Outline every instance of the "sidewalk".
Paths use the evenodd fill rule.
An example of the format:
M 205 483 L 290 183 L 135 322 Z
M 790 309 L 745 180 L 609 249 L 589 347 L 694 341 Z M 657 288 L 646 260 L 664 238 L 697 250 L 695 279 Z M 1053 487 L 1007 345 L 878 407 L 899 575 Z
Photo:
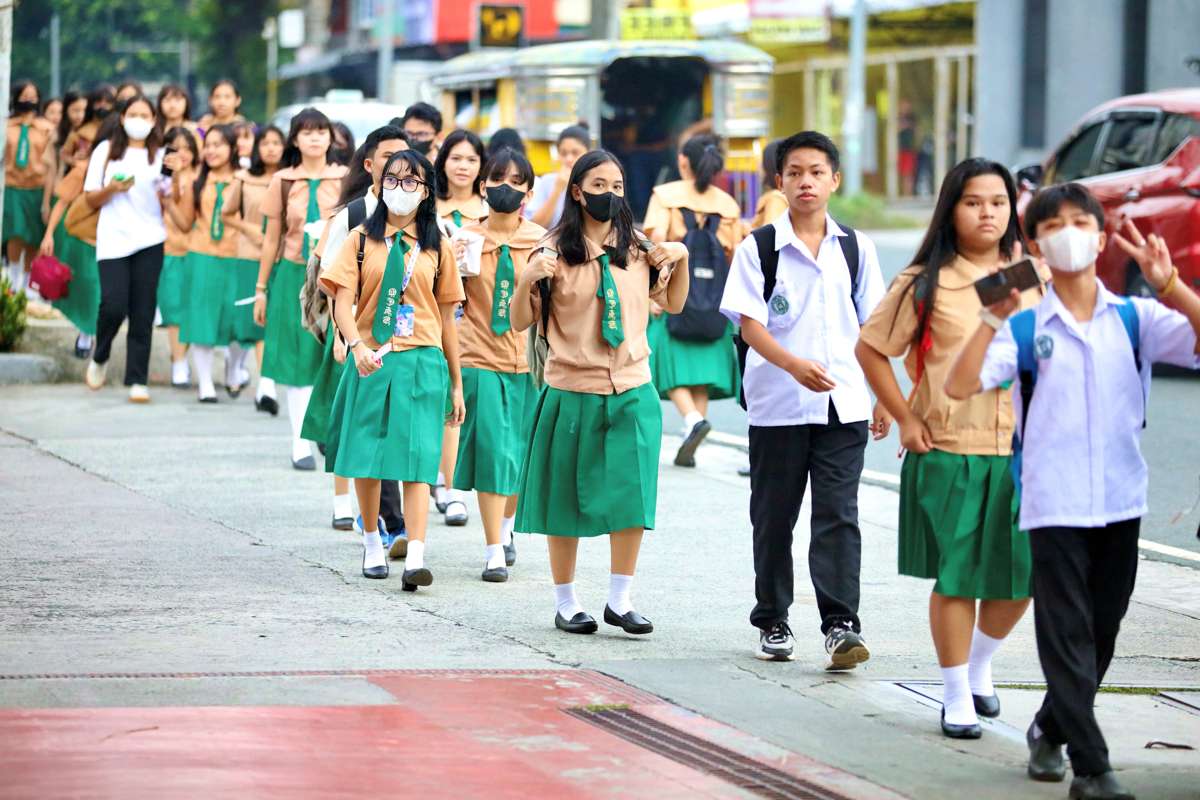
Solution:
M 355 537 L 329 529 L 331 480 L 322 473 L 297 473 L 288 466 L 287 420 L 256 414 L 249 399 L 201 407 L 190 393 L 158 389 L 150 407 L 131 407 L 118 387 L 93 396 L 76 385 L 0 388 L 0 535 L 0 607 L 20 610 L 0 616 L 0 708 L 25 709 L 49 735 L 39 744 L 61 754 L 70 720 L 51 717 L 122 708 L 366 708 L 396 704 L 419 710 L 422 697 L 385 691 L 371 678 L 304 673 L 385 670 L 453 670 L 472 685 L 494 670 L 594 670 L 671 702 L 672 720 L 695 732 L 775 763 L 791 752 L 913 798 L 1066 797 L 1066 786 L 1037 786 L 1023 779 L 1023 731 L 1038 700 L 1037 691 L 1002 690 L 1004 713 L 979 742 L 949 742 L 937 731 L 937 671 L 927 631 L 925 583 L 895 575 L 896 493 L 864 485 L 860 498 L 864 534 L 862 615 L 873 659 L 846 677 L 825 674 L 815 608 L 804 573 L 807 511 L 797 531 L 797 602 L 792 619 L 801 649 L 792 664 L 762 663 L 750 656 L 757 637 L 746 620 L 753 597 L 746 481 L 735 474 L 742 455 L 730 449 L 706 445 L 693 472 L 669 466 L 676 442 L 664 440 L 658 530 L 647 535 L 634 596 L 639 608 L 657 624 L 654 635 L 639 640 L 604 629 L 594 637 L 570 637 L 554 630 L 551 581 L 541 538 L 518 536 L 518 563 L 508 584 L 482 585 L 482 536 L 475 515 L 466 530 L 432 525 L 428 559 L 437 579 L 431 589 L 404 595 L 397 580 L 363 581 Z M 1101 695 L 1097 707 L 1123 780 L 1143 797 L 1196 798 L 1200 779 L 1198 750 L 1145 749 L 1151 740 L 1200 747 L 1200 571 L 1144 559 L 1109 682 L 1180 691 Z M 1025 619 L 996 659 L 997 680 L 1015 684 L 1040 683 L 1030 617 Z M 602 609 L 607 586 L 607 548 L 601 540 L 582 545 L 578 582 L 581 598 L 594 615 Z M 461 762 L 516 766 L 509 738 Z M 583 762 L 608 747 L 570 727 L 565 740 Z M 516 696 L 497 689 L 492 714 L 507 719 L 521 706 Z M 0 737 L 9 739 L 20 714 L 0 711 Z M 746 796 L 717 790 L 702 780 L 693 796 Z M 404 739 L 396 740 L 397 771 L 406 769 Z M 676 775 L 658 762 L 637 761 L 661 776 Z M 426 731 L 424 723 L 395 718 L 402 730 Z M 437 718 L 437 726 L 454 726 L 454 714 Z M 130 718 L 111 712 L 115 731 Z M 388 730 L 381 717 L 365 730 Z M 345 796 L 369 793 L 367 782 Z

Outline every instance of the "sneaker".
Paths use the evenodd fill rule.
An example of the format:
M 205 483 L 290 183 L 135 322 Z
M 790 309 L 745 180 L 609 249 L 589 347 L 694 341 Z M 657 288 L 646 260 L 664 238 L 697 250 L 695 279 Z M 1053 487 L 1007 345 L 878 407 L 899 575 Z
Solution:
M 98 391 L 105 385 L 107 372 L 107 364 L 98 364 L 94 360 L 90 360 L 87 366 L 84 379 L 87 387 L 94 391 Z
M 144 404 L 150 402 L 150 395 L 146 386 L 138 384 L 130 385 L 129 394 L 129 401 L 132 403 Z
M 826 667 L 826 671 L 841 671 L 853 669 L 859 664 L 867 661 L 871 655 L 861 634 L 853 630 L 849 623 L 839 623 L 830 629 L 826 637 L 825 648 L 829 658 L 829 662 Z
M 396 560 L 403 560 L 407 557 L 408 542 L 406 529 L 402 526 L 396 533 L 392 535 L 389 548 L 389 558 Z
M 782 621 L 775 624 L 769 629 L 760 631 L 759 647 L 756 653 L 756 657 L 762 660 L 773 661 L 790 661 L 794 659 L 794 638 L 787 621 Z
M 696 451 L 705 438 L 712 430 L 711 424 L 706 420 L 702 419 L 694 425 L 683 441 L 674 459 L 674 465 L 682 467 L 696 467 L 694 455 Z

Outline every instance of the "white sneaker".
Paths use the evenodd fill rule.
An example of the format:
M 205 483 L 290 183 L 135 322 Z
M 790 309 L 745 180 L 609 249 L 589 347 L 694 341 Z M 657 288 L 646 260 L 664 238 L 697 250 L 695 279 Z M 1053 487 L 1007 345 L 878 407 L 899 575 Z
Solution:
M 103 364 L 99 364 L 90 359 L 85 374 L 85 383 L 90 390 L 97 391 L 105 386 L 107 370 L 107 363 Z
M 129 394 L 129 402 L 136 403 L 142 404 L 150 402 L 150 395 L 146 385 L 135 384 L 130 387 Z

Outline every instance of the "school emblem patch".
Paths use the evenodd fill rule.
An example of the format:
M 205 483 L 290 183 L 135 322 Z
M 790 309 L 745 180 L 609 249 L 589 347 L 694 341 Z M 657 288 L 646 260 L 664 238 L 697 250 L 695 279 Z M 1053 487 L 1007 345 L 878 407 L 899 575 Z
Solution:
M 1048 335 L 1044 334 L 1036 337 L 1034 345 L 1036 358 L 1040 360 L 1048 359 L 1052 356 L 1054 347 L 1054 340 Z
M 780 316 L 787 314 L 790 306 L 788 300 L 783 295 L 777 294 L 771 298 L 770 305 L 771 310 L 777 315 Z

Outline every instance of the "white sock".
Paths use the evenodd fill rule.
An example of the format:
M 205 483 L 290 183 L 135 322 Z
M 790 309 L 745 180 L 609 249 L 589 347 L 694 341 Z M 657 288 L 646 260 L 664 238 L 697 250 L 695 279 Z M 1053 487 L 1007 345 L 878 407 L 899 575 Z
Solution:
M 172 383 L 190 383 L 190 373 L 186 356 L 184 360 L 176 361 L 172 362 Z
M 978 720 L 974 707 L 968 677 L 968 664 L 963 664 L 958 666 L 941 668 L 944 686 L 943 703 L 945 711 L 945 719 L 947 723 L 959 725 L 968 725 L 977 724 Z
M 335 495 L 333 499 L 333 514 L 334 518 L 344 518 L 353 517 L 353 508 L 351 495 L 347 494 Z
M 260 377 L 256 391 L 256 399 L 260 400 L 265 397 L 269 397 L 275 400 L 276 394 L 276 385 L 274 379 L 265 377 Z
M 292 443 L 292 461 L 298 461 L 304 458 L 312 456 L 312 450 L 308 441 L 299 438 L 295 438 Z
M 386 553 L 383 547 L 379 530 L 374 531 L 364 531 L 363 536 L 364 553 L 365 557 L 364 562 L 364 567 L 376 567 L 386 565 Z
M 577 614 L 584 611 L 576 596 L 574 582 L 554 585 L 557 611 L 564 619 L 569 621 Z
M 463 491 L 450 488 L 446 490 L 445 498 L 447 503 L 452 502 L 462 502 L 465 506 L 467 493 Z
M 446 484 L 444 473 L 439 471 L 436 483 L 434 487 L 434 498 L 436 503 L 444 506 L 448 501 L 447 495 L 448 491 L 445 484 Z
M 312 386 L 303 387 L 287 387 L 287 399 L 288 413 L 293 439 L 299 439 L 307 407 L 312 391 Z
M 85 349 L 90 349 L 93 344 L 93 336 L 80 332 L 77 338 L 81 347 Z M 184 363 L 186 369 L 186 360 Z
M 705 419 L 697 410 L 687 413 L 684 419 L 684 428 L 686 432 L 690 433 L 694 426 Z
M 212 347 L 193 345 L 190 349 L 197 379 L 199 398 L 215 397 L 215 388 L 213 383 L 212 372 L 214 352 Z
M 610 576 L 610 585 L 608 603 L 609 608 L 619 615 L 623 615 L 633 609 L 630 596 L 633 579 L 633 575 L 624 575 L 613 573 Z
M 515 527 L 515 516 L 510 517 L 505 517 L 502 519 L 501 540 L 501 545 L 511 545 L 513 538 L 513 534 Z
M 506 565 L 504 553 L 502 544 L 490 545 L 486 545 L 486 569 L 502 567 Z
M 994 694 L 995 690 L 992 679 L 992 660 L 995 653 L 1003 642 L 1003 639 L 992 638 L 977 628 L 974 631 L 969 659 L 969 684 L 972 693 L 981 696 L 990 696 Z
M 419 541 L 414 539 L 408 541 L 408 548 L 405 566 L 405 570 L 413 570 L 423 568 L 423 562 L 425 545 L 425 541 Z
M 225 357 L 225 385 L 229 387 L 240 386 L 243 382 L 243 375 L 245 371 L 245 362 L 249 351 L 243 348 L 236 342 L 231 342 L 228 347 L 227 353 Z

